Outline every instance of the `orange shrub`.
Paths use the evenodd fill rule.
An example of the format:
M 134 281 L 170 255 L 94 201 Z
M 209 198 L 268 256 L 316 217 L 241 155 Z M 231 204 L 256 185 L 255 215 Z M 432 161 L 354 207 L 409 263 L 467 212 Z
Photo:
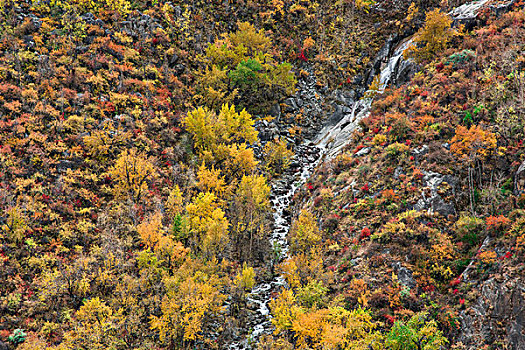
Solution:
M 472 125 L 469 130 L 465 126 L 460 126 L 457 128 L 455 136 L 451 139 L 451 151 L 462 158 L 473 161 L 477 159 L 483 159 L 489 156 L 492 151 L 496 148 L 497 144 L 496 136 L 492 132 L 483 130 L 483 128 L 477 125 Z
M 500 216 L 491 216 L 486 218 L 486 226 L 488 231 L 497 232 L 495 231 L 500 231 L 504 229 L 509 226 L 510 222 L 510 220 L 504 216 L 502 215 L 498 215 Z

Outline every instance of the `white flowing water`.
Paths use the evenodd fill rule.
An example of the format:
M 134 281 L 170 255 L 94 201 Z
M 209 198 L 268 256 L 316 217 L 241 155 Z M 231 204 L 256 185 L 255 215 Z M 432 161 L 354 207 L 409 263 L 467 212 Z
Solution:
M 271 204 L 273 211 L 274 227 L 271 238 L 271 244 L 279 252 L 282 259 L 286 258 L 288 251 L 287 235 L 290 228 L 290 220 L 288 209 L 297 190 L 304 185 L 316 167 L 322 160 L 335 157 L 349 142 L 352 134 L 357 128 L 360 121 L 368 115 L 372 102 L 372 98 L 362 98 L 354 103 L 349 114 L 344 115 L 336 124 L 324 127 L 313 141 L 309 141 L 298 147 L 296 161 L 300 165 L 293 178 L 283 178 L 273 183 Z M 268 303 L 272 300 L 272 293 L 279 292 L 282 287 L 287 286 L 283 276 L 277 276 L 270 282 L 260 283 L 253 288 L 247 302 L 257 306 L 256 312 L 250 338 L 230 345 L 230 349 L 251 349 L 262 334 L 271 334 L 273 327 Z M 412 38 L 404 41 L 397 47 L 380 72 L 380 79 L 379 90 L 373 93 L 382 93 L 387 86 L 393 81 L 403 60 L 403 53 L 412 43 Z M 478 0 L 463 5 L 448 13 L 456 21 L 460 21 L 475 18 L 477 13 L 491 0 Z
M 477 1 L 473 1 L 460 6 L 454 9 L 453 11 L 449 12 L 449 14 L 454 20 L 461 21 L 466 19 L 470 19 L 475 17 L 484 6 L 492 0 L 479 0 Z
M 357 128 L 360 121 L 369 115 L 369 112 L 373 99 L 365 97 L 353 103 L 351 114 L 347 114 L 335 125 L 323 128 L 314 143 L 320 148 L 322 153 L 325 157 L 332 158 L 336 156 L 350 140 L 352 134 Z M 412 44 L 412 40 L 407 40 L 397 47 L 391 57 L 380 72 L 379 87 L 378 91 L 369 91 L 366 93 L 382 93 L 392 80 L 397 73 L 399 67 L 403 60 L 403 52 Z
M 296 156 L 294 161 L 300 164 L 299 169 L 293 176 L 287 176 L 272 183 L 272 195 L 271 202 L 273 213 L 273 218 L 274 224 L 271 239 L 271 244 L 278 258 L 275 260 L 281 260 L 287 258 L 289 248 L 287 240 L 287 236 L 290 228 L 290 216 L 288 212 L 289 206 L 291 205 L 293 196 L 300 187 L 304 185 L 318 163 L 320 159 L 315 152 L 310 151 L 316 147 L 312 146 L 299 146 L 297 152 L 301 157 Z M 272 293 L 280 291 L 286 284 L 284 277 L 279 275 L 269 282 L 264 282 L 255 286 L 247 298 L 248 304 L 257 305 L 255 320 L 258 322 L 252 326 L 250 338 L 230 345 L 230 349 L 251 349 L 251 343 L 256 342 L 261 335 L 266 334 L 270 334 L 273 328 L 271 321 L 272 317 L 268 305 L 272 298 Z

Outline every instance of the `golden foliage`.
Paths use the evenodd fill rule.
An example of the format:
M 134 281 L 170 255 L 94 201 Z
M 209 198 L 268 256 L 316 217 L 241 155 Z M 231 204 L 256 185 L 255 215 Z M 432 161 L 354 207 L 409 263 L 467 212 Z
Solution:
M 153 249 L 159 241 L 162 235 L 162 217 L 160 213 L 156 213 L 150 217 L 145 220 L 137 226 L 137 230 L 140 236 L 142 241 L 146 247 Z
M 183 205 L 183 200 L 181 191 L 178 185 L 175 185 L 173 189 L 170 192 L 165 206 L 166 208 L 167 215 L 171 218 L 178 214 L 181 214 L 184 208 Z
M 283 139 L 271 141 L 266 143 L 263 150 L 264 154 L 264 165 L 267 172 L 271 175 L 276 175 L 280 174 L 288 168 L 290 164 L 292 157 L 294 153 L 288 147 Z
M 232 208 L 235 214 L 236 222 L 234 229 L 238 234 L 249 233 L 254 233 L 262 235 L 268 210 L 270 209 L 269 194 L 270 196 L 270 189 L 264 177 L 259 175 L 251 175 L 247 176 L 243 175 L 236 191 Z
M 333 274 L 326 271 L 323 265 L 323 258 L 320 247 L 315 247 L 306 252 L 299 252 L 282 262 L 279 266 L 279 270 L 284 276 L 287 282 L 291 287 L 296 289 L 306 284 L 313 279 L 322 281 L 326 285 L 330 284 L 333 279 Z
M 213 112 L 205 108 L 200 107 L 190 112 L 184 120 L 185 125 L 187 129 L 192 135 L 195 147 L 200 152 L 210 149 L 213 149 L 219 141 L 219 132 L 224 129 L 223 121 Z
M 197 90 L 200 92 L 193 97 L 200 104 L 208 106 L 212 109 L 215 110 L 219 109 L 223 104 L 233 104 L 238 94 L 238 89 L 228 90 L 228 72 L 226 68 L 222 69 L 214 64 L 210 67 L 207 67 L 198 74 L 199 79 L 197 83 Z
M 198 170 L 197 175 L 198 180 L 197 185 L 200 191 L 205 192 L 210 192 L 215 194 L 218 198 L 222 198 L 222 196 L 226 189 L 226 183 L 223 176 L 222 177 L 220 169 L 215 169 L 213 165 L 211 169 L 205 167 L 204 163 L 202 163 Z
M 119 199 L 130 199 L 137 202 L 146 194 L 149 189 L 149 182 L 154 181 L 157 177 L 156 169 L 153 160 L 135 149 L 123 151 L 117 160 L 115 165 L 108 171 L 115 183 L 113 190 L 115 197 Z
M 270 305 L 275 316 L 272 322 L 276 328 L 275 334 L 287 330 L 292 330 L 298 349 L 339 349 L 339 348 L 360 350 L 381 348 L 382 338 L 381 334 L 374 329 L 378 326 L 373 320 L 369 312 L 360 308 L 350 311 L 340 307 L 333 307 L 322 309 L 305 310 L 296 306 L 294 293 L 290 290 L 284 290 L 277 299 L 273 300 Z
M 200 193 L 191 203 L 186 206 L 189 222 L 190 230 L 193 235 L 192 239 L 193 247 L 202 251 L 209 258 L 219 255 L 224 254 L 229 237 L 228 236 L 228 228 L 229 224 L 227 219 L 223 210 L 219 208 L 216 196 L 212 193 L 209 192 L 205 193 Z
M 274 316 L 271 321 L 276 328 L 274 332 L 276 334 L 282 331 L 287 330 L 292 328 L 293 323 L 297 316 L 300 312 L 300 309 L 295 305 L 296 301 L 295 295 L 292 290 L 288 290 L 284 289 L 278 297 L 270 302 L 270 306 L 272 310 L 272 313 Z
M 382 134 L 376 134 L 372 140 L 372 143 L 377 146 L 381 145 L 387 141 L 387 139 L 386 135 Z
M 22 210 L 17 207 L 12 207 L 4 212 L 2 216 L 6 218 L 5 223 L 1 227 L 3 232 L 7 233 L 7 239 L 16 244 L 21 242 L 25 236 L 25 232 L 27 228 L 27 219 L 23 213 Z M 0 239 L 2 236 L 0 233 Z
M 413 44 L 404 53 L 406 57 L 411 57 L 415 59 L 419 62 L 426 60 L 432 59 L 436 53 L 443 51 L 447 46 L 452 37 L 457 34 L 457 31 L 451 28 L 452 22 L 452 18 L 438 9 L 436 9 L 427 13 L 424 27 L 418 30 L 414 37 Z
M 217 164 L 221 164 L 221 169 L 227 170 L 230 175 L 234 177 L 242 176 L 242 173 L 250 173 L 254 168 L 257 163 L 253 155 L 253 151 L 247 148 L 247 143 L 253 143 L 257 141 L 257 132 L 253 126 L 254 122 L 250 114 L 244 110 L 239 113 L 235 112 L 235 107 L 226 104 L 222 106 L 219 114 L 201 107 L 189 112 L 184 121 L 187 129 L 192 135 L 196 149 L 207 163 Z
M 300 277 L 298 273 L 298 267 L 296 263 L 296 259 L 292 258 L 288 258 L 279 265 L 279 268 L 285 279 L 290 288 L 296 289 L 302 286 Z
M 305 251 L 312 247 L 316 245 L 320 242 L 322 237 L 313 214 L 306 210 L 302 210 L 297 220 L 295 220 L 291 228 L 290 232 L 290 236 L 291 246 L 294 251 Z
M 97 11 L 108 9 L 116 12 L 122 16 L 125 16 L 131 12 L 131 3 L 127 0 L 52 0 L 52 1 L 44 3 L 37 1 L 33 1 L 34 6 L 40 11 L 47 12 L 53 9 L 65 12 L 73 10 L 74 11 L 82 13 L 82 12 Z
M 217 279 L 201 272 L 198 272 L 191 276 L 184 277 L 180 276 L 171 277 L 164 280 L 167 290 L 166 294 L 162 301 L 161 308 L 162 315 L 158 316 L 151 316 L 150 323 L 152 329 L 157 331 L 161 341 L 169 344 L 176 340 L 195 340 L 202 337 L 202 328 L 206 316 L 216 314 L 222 309 L 222 304 L 225 298 L 219 291 L 220 284 Z
M 478 260 L 487 265 L 494 264 L 497 260 L 497 255 L 495 251 L 488 250 L 484 250 L 478 254 Z
M 371 7 L 375 5 L 377 1 L 373 0 L 355 0 L 355 4 L 356 8 L 365 12 L 366 13 L 368 13 Z
M 254 151 L 244 143 L 239 144 L 225 145 L 220 145 L 216 154 L 212 152 L 206 151 L 202 157 L 208 162 L 220 165 L 226 177 L 230 181 L 240 178 L 244 175 L 252 174 L 255 170 L 258 163 L 255 158 Z
M 229 34 L 229 38 L 233 45 L 239 47 L 245 47 L 250 55 L 253 55 L 259 52 L 263 52 L 267 51 L 270 47 L 271 43 L 271 39 L 265 36 L 264 30 L 257 31 L 254 26 L 247 22 L 238 22 L 238 30 L 234 33 Z
M 66 349 L 74 348 L 93 349 L 124 349 L 125 345 L 122 338 L 118 336 L 121 330 L 123 318 L 120 310 L 115 311 L 103 301 L 97 297 L 92 299 L 85 301 L 84 305 L 76 312 L 72 325 L 72 330 L 66 333 L 62 345 Z
M 253 268 L 254 267 L 249 267 L 244 261 L 243 265 L 242 270 L 235 278 L 234 283 L 237 287 L 238 288 L 244 291 L 249 290 L 251 290 L 255 284 L 255 272 Z

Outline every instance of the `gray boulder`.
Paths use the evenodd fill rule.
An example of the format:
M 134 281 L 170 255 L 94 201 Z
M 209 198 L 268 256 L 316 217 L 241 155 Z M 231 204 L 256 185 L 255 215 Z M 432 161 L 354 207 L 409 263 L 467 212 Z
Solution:
M 414 209 L 420 211 L 427 210 L 433 212 L 437 212 L 443 216 L 454 215 L 456 214 L 454 204 L 445 202 L 444 200 L 438 192 L 441 185 L 447 184 L 454 190 L 457 184 L 457 179 L 449 175 L 444 175 L 429 171 L 430 172 L 423 171 L 424 176 L 423 179 L 425 185 L 430 191 L 429 195 L 424 192 L 422 194 L 422 198 L 415 204 Z
M 417 288 L 416 287 L 416 281 L 414 280 L 412 271 L 405 267 L 399 262 L 393 262 L 392 267 L 397 275 L 399 283 L 411 289 Z

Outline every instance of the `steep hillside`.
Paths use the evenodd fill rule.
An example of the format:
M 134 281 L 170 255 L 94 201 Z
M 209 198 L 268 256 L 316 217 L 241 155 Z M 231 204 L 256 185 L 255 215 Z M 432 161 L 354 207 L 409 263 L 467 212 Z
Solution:
M 0 0 L 0 349 L 400 349 L 479 348 L 524 348 L 521 271 L 525 236 L 524 94 L 525 82 L 525 19 L 522 1 L 491 1 L 464 20 L 445 15 L 467 1 L 318 0 L 214 1 L 53 0 L 49 1 Z M 368 106 L 373 99 L 371 113 L 343 139 L 345 147 L 332 159 L 315 139 L 352 112 L 352 106 Z M 380 79 L 393 58 L 397 63 L 387 82 Z M 400 49 L 416 33 L 403 61 Z

